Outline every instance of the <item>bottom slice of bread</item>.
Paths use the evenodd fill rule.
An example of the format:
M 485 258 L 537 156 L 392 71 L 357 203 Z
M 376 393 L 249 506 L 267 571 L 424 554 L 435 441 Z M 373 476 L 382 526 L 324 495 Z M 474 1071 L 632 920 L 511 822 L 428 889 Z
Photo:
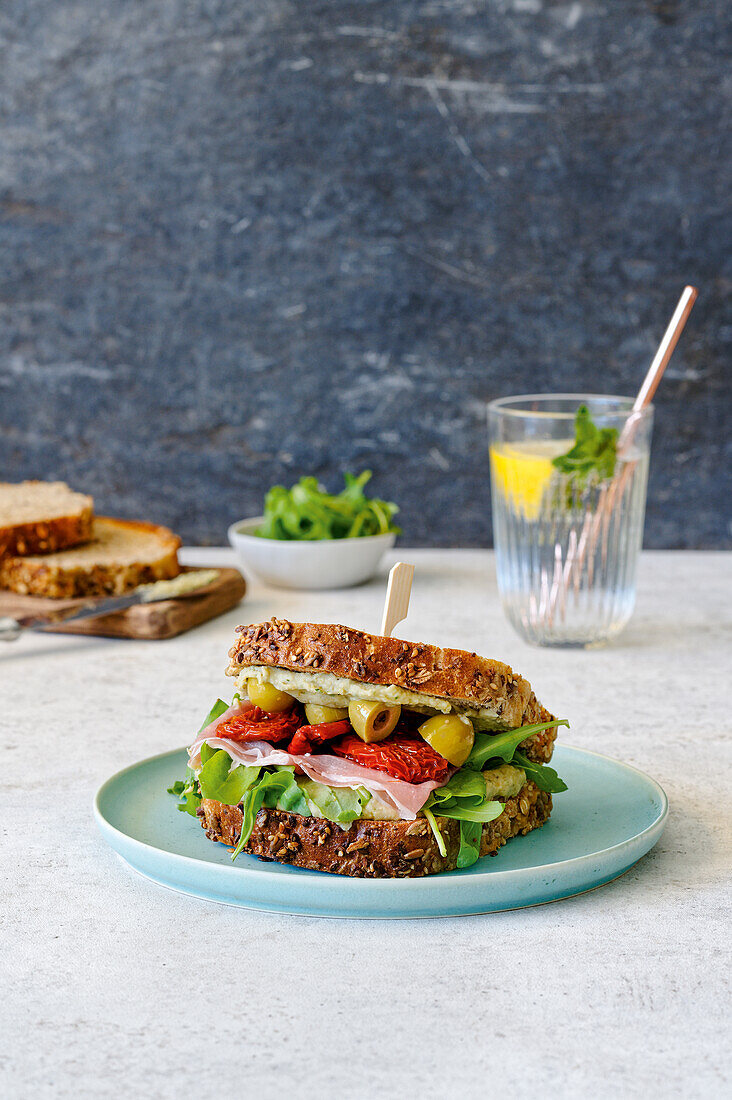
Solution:
M 72 598 L 120 595 L 142 584 L 176 577 L 180 571 L 177 555 L 181 540 L 167 528 L 141 521 L 130 521 L 98 516 L 92 524 L 92 539 L 84 545 L 56 553 L 24 557 L 8 556 L 0 560 L 0 586 L 22 594 L 45 596 L 49 598 Z
M 257 815 L 253 831 L 243 851 L 268 860 L 331 873 L 359 877 L 418 877 L 455 869 L 460 841 L 459 823 L 453 819 L 436 818 L 447 849 L 445 858 L 441 855 L 429 824 L 425 819 L 388 821 L 358 820 L 344 828 L 323 818 L 308 817 L 274 809 L 261 809 Z M 528 780 L 517 796 L 506 801 L 504 810 L 499 817 L 483 826 L 480 855 L 494 855 L 512 837 L 523 835 L 544 824 L 551 815 L 552 796 Z M 242 813 L 237 807 L 204 798 L 197 812 L 208 839 L 235 846 L 240 836 Z

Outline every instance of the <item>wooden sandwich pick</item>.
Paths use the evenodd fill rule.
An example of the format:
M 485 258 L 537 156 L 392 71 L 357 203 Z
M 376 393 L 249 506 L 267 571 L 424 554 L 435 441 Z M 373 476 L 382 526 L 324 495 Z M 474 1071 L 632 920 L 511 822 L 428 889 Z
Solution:
M 392 567 L 389 576 L 381 628 L 381 635 L 385 637 L 390 636 L 397 625 L 407 617 L 414 571 L 415 566 L 400 562 Z

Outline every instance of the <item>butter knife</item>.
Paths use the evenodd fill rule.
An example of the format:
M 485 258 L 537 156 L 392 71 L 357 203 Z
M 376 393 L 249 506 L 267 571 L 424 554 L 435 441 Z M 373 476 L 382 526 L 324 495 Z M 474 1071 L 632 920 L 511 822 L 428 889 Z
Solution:
M 189 583 L 185 590 L 178 592 L 171 591 L 171 582 L 157 582 L 141 586 L 124 595 L 89 600 L 70 608 L 61 609 L 42 615 L 32 613 L 15 618 L 7 616 L 0 616 L 0 641 L 13 641 L 18 639 L 25 630 L 43 631 L 46 627 L 107 614 L 129 608 L 133 606 L 198 595 L 217 577 L 219 571 L 209 570 L 200 570 L 200 582 L 194 586 Z M 193 570 L 183 575 L 190 577 Z

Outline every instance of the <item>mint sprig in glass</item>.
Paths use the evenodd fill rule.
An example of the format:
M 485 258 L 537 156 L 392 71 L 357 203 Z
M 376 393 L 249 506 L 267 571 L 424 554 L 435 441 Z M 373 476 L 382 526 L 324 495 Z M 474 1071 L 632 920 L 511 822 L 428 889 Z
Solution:
M 614 427 L 599 427 L 593 422 L 588 405 L 582 404 L 577 411 L 574 424 L 575 434 L 574 444 L 570 450 L 552 459 L 552 464 L 557 470 L 578 480 L 585 480 L 594 473 L 601 479 L 610 478 L 614 475 L 617 456 L 618 429 Z

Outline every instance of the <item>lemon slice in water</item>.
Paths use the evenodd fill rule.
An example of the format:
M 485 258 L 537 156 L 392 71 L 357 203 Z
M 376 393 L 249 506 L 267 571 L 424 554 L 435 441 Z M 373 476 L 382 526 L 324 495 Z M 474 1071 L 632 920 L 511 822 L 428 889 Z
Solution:
M 516 511 L 520 511 L 527 519 L 533 520 L 538 517 L 543 497 L 555 471 L 552 462 L 552 458 L 565 452 L 573 442 L 552 440 L 539 442 L 523 448 L 508 443 L 490 447 L 491 469 L 494 491 L 501 493 Z

